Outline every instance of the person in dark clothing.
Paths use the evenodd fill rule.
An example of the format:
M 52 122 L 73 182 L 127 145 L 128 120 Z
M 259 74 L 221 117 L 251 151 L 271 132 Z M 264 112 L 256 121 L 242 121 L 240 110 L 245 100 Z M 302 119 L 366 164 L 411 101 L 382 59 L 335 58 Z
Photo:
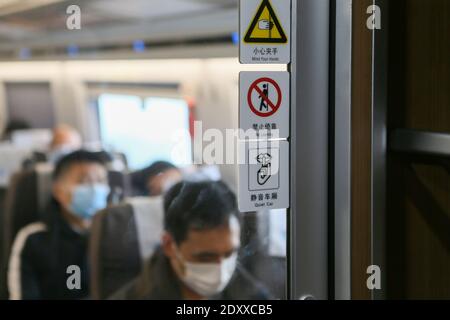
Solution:
M 31 224 L 23 228 L 16 237 L 9 262 L 8 277 L 8 286 L 10 299 L 78 299 L 87 298 L 89 291 L 89 281 L 87 259 L 87 238 L 92 216 L 99 210 L 106 207 L 109 190 L 107 179 L 107 172 L 103 161 L 97 154 L 85 151 L 77 151 L 62 158 L 56 166 L 53 177 L 52 199 L 46 213 L 46 221 Z
M 267 299 L 271 297 L 268 291 L 242 267 L 238 263 L 238 251 L 240 247 L 240 226 L 235 196 L 223 182 L 181 182 L 170 189 L 164 199 L 164 224 L 165 232 L 162 237 L 162 244 L 146 264 L 140 276 L 113 295 L 111 299 L 199 300 L 204 299 L 254 300 Z

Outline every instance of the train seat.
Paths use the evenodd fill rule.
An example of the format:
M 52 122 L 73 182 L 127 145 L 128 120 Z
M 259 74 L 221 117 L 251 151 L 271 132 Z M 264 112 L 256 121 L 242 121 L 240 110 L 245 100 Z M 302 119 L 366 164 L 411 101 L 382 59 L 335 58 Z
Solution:
M 151 256 L 154 250 L 159 243 L 163 230 L 163 204 L 162 197 L 138 197 L 129 198 L 122 204 L 108 208 L 100 212 L 94 217 L 91 232 L 89 253 L 91 265 L 91 295 L 93 299 L 105 299 L 137 276 L 140 272 L 144 261 Z

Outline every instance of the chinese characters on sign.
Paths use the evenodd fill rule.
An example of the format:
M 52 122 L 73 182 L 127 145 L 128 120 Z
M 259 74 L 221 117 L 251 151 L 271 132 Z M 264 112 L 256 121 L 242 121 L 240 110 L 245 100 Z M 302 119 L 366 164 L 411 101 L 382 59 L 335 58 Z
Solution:
M 244 212 L 255 211 L 263 209 L 280 209 L 289 208 L 290 187 L 289 174 L 289 159 L 290 155 L 288 139 L 290 135 L 290 72 L 241 72 L 239 79 L 239 102 L 240 154 L 239 159 L 245 158 L 245 162 L 239 165 L 238 197 L 239 211 Z M 290 64 L 291 40 L 291 0 L 240 0 L 240 62 L 250 64 Z

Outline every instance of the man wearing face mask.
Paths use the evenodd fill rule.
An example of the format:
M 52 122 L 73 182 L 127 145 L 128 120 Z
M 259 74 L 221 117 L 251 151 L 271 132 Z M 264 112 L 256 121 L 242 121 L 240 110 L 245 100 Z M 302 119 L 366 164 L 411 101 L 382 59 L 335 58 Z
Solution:
M 228 300 L 255 299 L 269 299 L 269 293 L 245 270 L 239 265 L 237 256 L 240 245 L 240 226 L 235 196 L 223 182 L 181 182 L 170 189 L 164 198 L 164 225 L 165 231 L 162 237 L 162 245 L 154 254 L 144 267 L 141 276 L 114 295 L 112 299 L 162 299 L 175 300 L 224 299 Z
M 77 151 L 64 157 L 58 162 L 53 174 L 52 193 L 52 198 L 46 213 L 46 221 L 31 224 L 23 228 L 16 237 L 9 262 L 8 277 L 8 286 L 11 299 L 77 299 L 86 298 L 89 291 L 88 285 L 87 252 L 87 237 L 92 217 L 97 211 L 106 207 L 109 190 L 106 167 L 98 154 L 85 151 Z M 78 272 L 80 279 L 67 280 L 74 272 Z

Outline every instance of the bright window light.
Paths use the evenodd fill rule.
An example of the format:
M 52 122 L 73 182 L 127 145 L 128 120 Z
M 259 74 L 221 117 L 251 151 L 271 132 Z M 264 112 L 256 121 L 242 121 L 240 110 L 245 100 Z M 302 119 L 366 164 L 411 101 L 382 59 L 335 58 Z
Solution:
M 137 96 L 127 95 L 104 94 L 99 97 L 99 115 L 101 136 L 104 146 L 113 151 L 122 152 L 127 156 L 129 167 L 134 170 L 143 168 L 158 160 L 170 161 L 176 165 L 181 166 L 192 164 L 191 139 L 189 133 L 189 109 L 187 103 L 182 99 L 149 97 L 144 100 Z

